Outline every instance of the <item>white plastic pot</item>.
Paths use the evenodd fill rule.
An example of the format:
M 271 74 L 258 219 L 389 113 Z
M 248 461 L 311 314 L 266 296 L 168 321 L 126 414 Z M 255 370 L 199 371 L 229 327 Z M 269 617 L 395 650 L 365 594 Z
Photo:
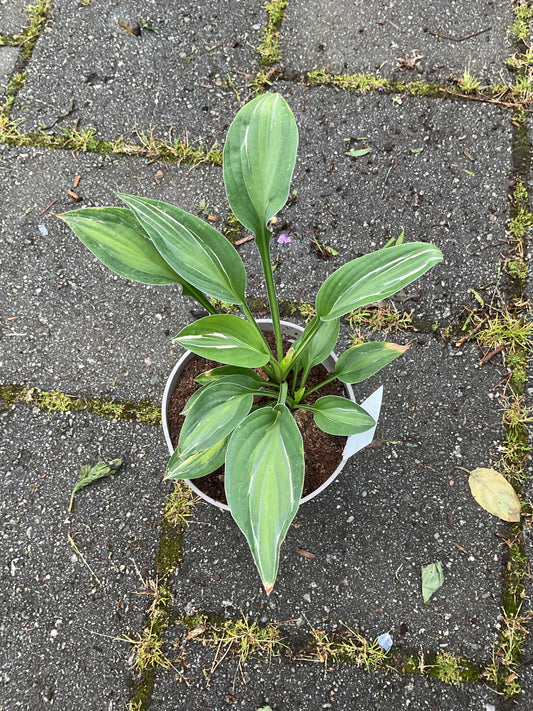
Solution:
M 323 484 L 312 492 L 301 499 L 300 504 L 304 503 L 312 499 L 329 486 L 338 476 L 346 464 L 348 458 L 366 446 L 372 441 L 376 427 L 360 435 L 352 435 L 348 437 L 343 454 L 343 458 L 335 470 Z M 170 455 L 175 451 L 170 438 L 167 415 L 168 405 L 171 396 L 177 386 L 181 373 L 186 365 L 195 355 L 190 351 L 186 351 L 179 360 L 172 371 L 167 381 L 162 400 L 162 422 L 165 439 Z M 381 386 L 361 405 L 377 422 L 381 406 L 383 388 Z M 281 321 L 282 335 L 291 341 L 297 340 L 301 335 L 304 329 L 299 325 L 285 321 Z M 221 509 L 230 511 L 228 506 L 208 496 L 195 485 L 194 480 L 185 480 L 192 490 L 205 501 Z M 329 373 L 334 371 L 337 358 L 333 353 L 322 363 Z M 258 319 L 257 322 L 263 332 L 272 332 L 274 327 L 270 319 Z M 345 384 L 346 397 L 355 402 L 355 397 L 351 385 Z

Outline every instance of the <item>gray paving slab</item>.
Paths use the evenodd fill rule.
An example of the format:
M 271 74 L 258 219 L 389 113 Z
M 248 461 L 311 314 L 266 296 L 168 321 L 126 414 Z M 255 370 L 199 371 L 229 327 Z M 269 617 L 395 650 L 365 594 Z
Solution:
M 348 665 L 326 668 L 322 663 L 282 660 L 249 661 L 239 666 L 237 660 L 228 659 L 210 675 L 215 659 L 214 650 L 202 650 L 198 643 L 188 642 L 184 673 L 187 685 L 171 671 L 162 673 L 157 678 L 150 708 L 165 711 L 182 707 L 195 711 L 205 710 L 222 711 L 228 708 L 238 708 L 244 711 L 256 711 L 268 704 L 273 711 L 285 711 L 289 709 L 308 709 L 314 711 L 324 709 L 377 711 L 385 708 L 394 711 L 403 709 L 441 711 L 445 709 L 467 709 L 471 711 L 501 711 L 498 695 L 484 685 L 463 684 L 459 687 L 445 685 L 438 681 L 405 675 L 368 672 L 363 668 L 355 668 Z M 180 631 L 176 630 L 176 647 L 181 646 Z M 204 674 L 211 678 L 207 682 Z
M 466 474 L 454 467 L 490 466 L 502 434 L 500 406 L 490 390 L 501 380 L 497 370 L 477 367 L 478 353 L 469 345 L 460 352 L 426 337 L 406 353 L 401 363 L 382 378 L 376 376 L 367 388 L 385 384 L 383 411 L 376 437 L 388 443 L 357 455 L 327 492 L 301 507 L 282 547 L 279 578 L 269 600 L 264 594 L 245 541 L 228 513 L 201 504 L 184 537 L 184 560 L 173 582 L 178 613 L 193 609 L 233 617 L 241 613 L 265 621 L 293 621 L 297 628 L 339 629 L 340 621 L 372 638 L 392 629 L 397 644 L 403 648 L 430 651 L 443 650 L 482 660 L 491 658 L 492 645 L 497 641 L 501 596 L 502 541 L 495 534 L 506 526 L 479 508 L 470 495 Z M 421 566 L 440 560 L 446 573 L 444 585 L 427 606 L 421 599 Z M 312 561 L 297 553 L 301 548 L 317 556 Z M 360 391 L 361 400 L 369 393 Z
M 180 138 L 185 131 L 194 139 L 201 138 L 208 143 L 219 139 L 238 107 L 237 95 L 249 92 L 246 87 L 259 62 L 253 48 L 260 42 L 262 25 L 265 19 L 263 4 L 250 0 L 242 0 L 238 5 L 228 0 L 207 0 L 200 5 L 192 0 L 184 0 L 177 5 L 163 0 L 133 0 L 120 4 L 99 0 L 83 6 L 63 0 L 53 4 L 47 31 L 39 38 L 27 68 L 28 78 L 16 102 L 13 118 L 22 119 L 23 130 L 36 130 L 40 125 L 56 129 L 79 120 L 79 128 L 94 127 L 102 137 L 113 139 L 134 130 L 146 130 L 154 125 L 160 134 L 172 130 L 174 138 Z M 140 27 L 140 36 L 130 34 L 119 26 L 118 22 L 136 22 Z
M 0 357 L 3 383 L 25 383 L 45 389 L 60 388 L 63 392 L 93 396 L 109 395 L 130 400 L 148 399 L 157 404 L 160 400 L 165 382 L 181 351 L 171 338 L 192 319 L 189 309 L 197 303 L 181 297 L 179 287 L 158 288 L 129 282 L 114 275 L 89 252 L 66 226 L 52 214 L 84 206 L 119 204 L 115 190 L 143 194 L 181 204 L 190 211 L 202 199 L 216 202 L 209 210 L 221 225 L 228 213 L 223 204 L 219 169 L 162 166 L 141 160 L 86 154 L 75 157 L 70 152 L 33 150 L 15 151 L 0 145 L 0 169 L 5 190 L 0 210 L 1 265 L 4 287 L 1 294 L 3 343 Z M 83 199 L 78 205 L 67 193 L 77 175 L 81 176 L 76 192 Z M 45 214 L 40 214 L 53 200 L 58 200 Z
M 25 9 L 28 4 L 27 0 L 0 0 L 0 34 L 8 35 L 12 35 L 20 33 L 28 23 L 28 14 Z
M 0 49 L 0 96 L 3 96 L 11 78 L 16 69 L 19 56 L 19 50 L 17 47 L 3 46 Z
M 149 605 L 137 569 L 153 579 L 160 516 L 167 489 L 160 482 L 165 455 L 158 428 L 109 421 L 82 413 L 48 415 L 21 405 L 2 409 L 0 416 L 0 503 L 2 526 L 1 567 L 3 584 L 0 588 L 2 615 L 0 623 L 0 707 L 7 710 L 56 708 L 62 711 L 84 708 L 124 711 L 131 677 L 125 661 L 130 651 L 128 645 L 113 639 L 127 634 L 134 637 L 142 628 L 145 610 Z M 123 457 L 124 464 L 118 473 L 77 492 L 72 515 L 67 513 L 70 495 L 84 461 Z M 69 538 L 75 541 L 78 551 L 73 550 Z
M 335 74 L 371 72 L 385 77 L 408 81 L 423 79 L 432 82 L 442 82 L 453 76 L 462 76 L 466 69 L 483 83 L 508 81 L 511 77 L 504 63 L 513 51 L 508 30 L 514 20 L 511 3 L 506 0 L 482 2 L 435 0 L 428 3 L 414 3 L 409 0 L 377 0 L 370 3 L 365 0 L 341 0 L 335 3 L 325 3 L 318 0 L 290 0 L 282 30 L 281 54 L 283 63 L 291 70 L 305 72 L 317 69 L 326 69 Z
M 275 275 L 284 299 L 312 301 L 324 279 L 344 262 L 378 248 L 404 231 L 406 241 L 424 240 L 435 243 L 444 253 L 445 261 L 404 293 L 408 301 L 398 307 L 413 311 L 423 321 L 445 325 L 473 300 L 467 289 L 481 289 L 495 280 L 500 252 L 505 248 L 511 156 L 511 127 L 508 115 L 486 105 L 405 97 L 399 106 L 391 96 L 356 96 L 330 89 L 280 84 L 275 87 L 285 95 L 296 116 L 301 141 L 292 186 L 297 198 L 280 213 L 276 235 L 281 231 L 291 237 L 291 244 L 272 244 L 278 266 Z M 311 253 L 312 237 L 336 249 L 338 256 L 325 261 Z M 255 246 L 249 242 L 239 250 L 253 270 Z M 362 158 L 350 158 L 344 153 L 365 146 L 372 150 Z M 252 289 L 260 282 L 257 267 L 251 282 Z

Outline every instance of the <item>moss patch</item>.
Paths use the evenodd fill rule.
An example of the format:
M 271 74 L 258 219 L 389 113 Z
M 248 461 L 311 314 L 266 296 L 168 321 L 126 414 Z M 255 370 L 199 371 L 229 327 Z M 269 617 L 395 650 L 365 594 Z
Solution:
M 261 58 L 261 64 L 266 67 L 269 67 L 280 60 L 279 43 L 280 45 L 280 31 L 282 23 L 285 17 L 285 11 L 288 5 L 288 0 L 270 0 L 266 5 L 267 22 L 263 30 L 262 40 L 257 50 Z
M 90 399 L 68 395 L 58 390 L 46 391 L 26 386 L 6 385 L 0 387 L 0 398 L 8 405 L 23 403 L 51 412 L 86 411 L 111 419 L 124 420 L 133 420 L 148 424 L 161 424 L 161 409 L 146 401 L 138 403 L 124 401 L 101 399 Z

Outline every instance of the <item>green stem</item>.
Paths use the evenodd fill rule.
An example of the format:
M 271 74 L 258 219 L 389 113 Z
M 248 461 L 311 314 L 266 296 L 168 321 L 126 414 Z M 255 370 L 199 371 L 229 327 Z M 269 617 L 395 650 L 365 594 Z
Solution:
M 287 397 L 288 391 L 288 385 L 286 381 L 283 381 L 280 386 L 280 390 L 277 402 L 277 404 L 285 404 L 285 401 Z
M 306 328 L 297 345 L 291 362 L 294 363 L 300 354 L 308 344 L 309 342 L 314 336 L 320 324 L 320 320 L 315 315 Z M 282 373 L 283 379 L 286 378 L 288 373 L 291 369 L 291 365 L 290 363 Z
M 311 368 L 309 366 L 303 369 L 301 380 L 300 383 L 300 389 L 304 387 L 308 377 Z
M 271 233 L 266 227 L 262 226 L 262 233 L 256 236 L 256 241 L 260 254 L 267 292 L 276 344 L 277 360 L 281 361 L 283 357 L 283 349 L 279 310 L 276 293 L 270 256 L 270 241 Z
M 330 376 L 320 383 L 305 392 L 302 398 L 303 399 L 312 394 L 327 384 L 331 382 L 336 379 L 336 374 L 333 372 Z
M 201 306 L 207 310 L 209 314 L 214 315 L 218 314 L 216 307 L 211 303 L 207 297 L 198 290 L 194 289 L 196 293 L 192 296 L 197 302 Z
M 243 302 L 240 306 L 242 311 L 246 318 L 254 327 L 262 339 L 268 351 L 270 352 L 270 348 L 263 332 L 260 328 L 255 319 L 247 303 Z M 280 367 L 274 356 L 272 354 L 269 363 L 264 369 L 268 376 L 278 383 L 282 380 L 282 372 Z

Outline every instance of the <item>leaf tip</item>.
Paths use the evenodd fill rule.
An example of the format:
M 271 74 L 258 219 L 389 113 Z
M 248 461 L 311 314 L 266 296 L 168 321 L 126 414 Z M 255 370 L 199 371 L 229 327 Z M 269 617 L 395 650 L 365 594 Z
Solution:
M 273 588 L 274 584 L 275 583 L 267 583 L 263 582 L 264 586 L 267 596 L 270 596 L 270 594 Z
M 410 347 L 411 344 L 409 343 L 405 345 L 402 345 L 389 342 L 385 342 L 385 347 L 391 350 L 395 350 L 402 354 L 407 351 Z

